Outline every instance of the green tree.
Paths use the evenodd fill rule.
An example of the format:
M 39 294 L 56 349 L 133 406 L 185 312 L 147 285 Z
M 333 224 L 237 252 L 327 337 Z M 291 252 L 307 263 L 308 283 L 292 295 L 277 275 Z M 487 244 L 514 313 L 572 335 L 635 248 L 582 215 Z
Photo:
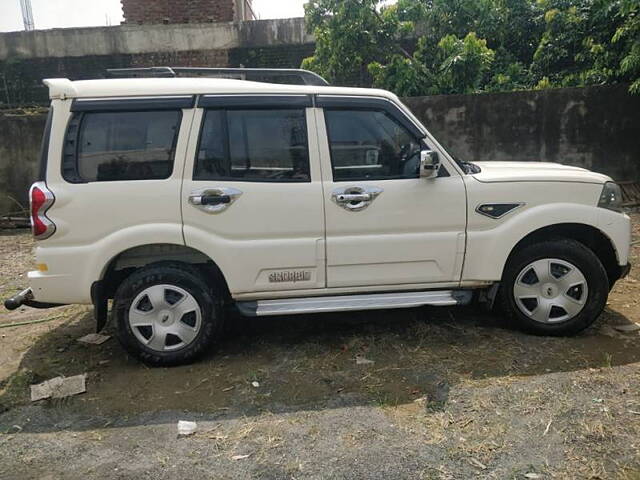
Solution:
M 494 60 L 494 51 L 488 48 L 486 40 L 479 39 L 474 32 L 470 32 L 464 39 L 460 39 L 454 35 L 448 35 L 442 38 L 438 44 L 441 61 L 437 71 L 437 81 L 440 93 L 472 93 L 478 91 L 484 78 L 484 74 L 488 72 Z
M 539 0 L 539 4 L 544 10 L 543 16 L 546 27 L 535 53 L 531 67 L 534 76 L 539 80 L 546 77 L 550 86 L 581 86 L 606 83 L 617 79 L 617 72 L 620 53 L 620 49 L 610 43 L 616 28 L 618 5 L 610 0 Z
M 388 9 L 380 7 L 381 2 L 377 0 L 314 0 L 305 5 L 307 28 L 316 35 L 316 50 L 314 56 L 304 60 L 303 67 L 317 72 L 332 82 L 347 84 L 363 85 L 370 81 L 367 71 L 367 66 L 374 61 L 386 61 L 394 51 L 399 49 L 398 39 L 407 28 L 414 28 L 399 20 L 396 5 Z
M 623 52 L 619 66 L 619 72 L 625 80 L 631 81 L 630 92 L 640 94 L 640 3 L 636 0 L 623 0 L 618 15 L 621 20 L 621 24 L 617 29 L 612 39 L 613 43 L 623 46 Z
M 375 0 L 312 0 L 306 6 L 307 25 L 315 33 L 317 41 L 315 55 L 305 60 L 302 65 L 319 73 L 334 83 L 352 85 L 374 85 L 392 90 L 401 95 L 479 92 L 603 84 L 623 81 L 632 83 L 631 92 L 640 93 L 640 0 L 398 0 L 392 4 Z

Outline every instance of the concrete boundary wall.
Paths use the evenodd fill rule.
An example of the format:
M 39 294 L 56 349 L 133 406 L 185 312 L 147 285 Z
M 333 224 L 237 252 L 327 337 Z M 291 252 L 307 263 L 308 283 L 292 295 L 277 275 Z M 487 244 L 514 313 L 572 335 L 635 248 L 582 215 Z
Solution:
M 131 55 L 153 53 L 206 50 L 224 50 L 243 47 L 256 47 L 305 44 L 314 42 L 314 36 L 307 34 L 302 18 L 229 23 L 183 24 L 155 25 L 135 25 L 125 24 L 120 26 L 42 30 L 27 32 L 0 33 L 0 62 L 12 59 L 55 58 L 106 55 Z
M 443 145 L 458 157 L 470 161 L 547 161 L 579 166 L 607 174 L 617 180 L 640 180 L 640 95 L 629 95 L 627 84 L 603 87 L 571 88 L 489 94 L 418 97 L 405 99 L 406 103 Z
M 543 160 L 584 167 L 610 175 L 616 180 L 640 181 L 640 96 L 630 96 L 625 85 L 607 87 L 576 88 L 514 93 L 418 97 L 404 99 L 406 103 L 444 146 L 460 158 L 472 161 L 511 160 L 524 161 Z M 26 205 L 27 189 L 35 178 L 40 141 L 45 122 L 45 115 L 4 115 L 0 112 L 0 215 L 17 210 L 9 195 Z
M 226 23 L 150 25 L 123 25 L 115 27 L 105 27 L 45 30 L 41 31 L 0 33 L 0 108 L 47 104 L 47 91 L 42 85 L 42 78 L 64 77 L 74 80 L 102 78 L 106 69 L 159 66 L 298 68 L 305 57 L 312 55 L 314 50 L 314 38 L 306 32 L 303 18 Z

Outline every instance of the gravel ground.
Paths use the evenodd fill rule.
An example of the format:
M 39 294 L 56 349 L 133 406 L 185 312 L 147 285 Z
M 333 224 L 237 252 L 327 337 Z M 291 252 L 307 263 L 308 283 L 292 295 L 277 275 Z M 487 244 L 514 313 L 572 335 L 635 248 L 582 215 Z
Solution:
M 65 307 L 41 312 L 26 308 L 10 313 L 0 307 L 0 479 L 171 478 L 310 478 L 314 479 L 405 478 L 445 479 L 484 478 L 604 478 L 640 479 L 640 332 L 620 333 L 613 326 L 640 321 L 640 274 L 634 269 L 629 278 L 617 283 L 599 325 L 572 339 L 527 336 L 504 325 L 500 317 L 469 308 L 420 309 L 286 317 L 263 320 L 234 318 L 221 346 L 196 365 L 167 369 L 149 369 L 129 358 L 113 339 L 100 346 L 81 345 L 75 339 L 93 330 L 90 310 L 84 307 Z M 5 296 L 18 289 L 32 261 L 30 236 L 13 233 L 0 235 L 0 293 Z M 72 398 L 29 402 L 29 385 L 60 375 L 73 375 L 87 372 L 87 393 Z M 177 420 L 197 420 L 198 432 L 189 438 L 177 438 Z M 48 321 L 28 326 L 5 327 L 12 323 L 39 319 Z M 640 238 L 640 214 L 633 214 L 636 240 Z M 632 263 L 639 264 L 640 247 L 633 247 Z M 374 363 L 357 364 L 362 356 Z

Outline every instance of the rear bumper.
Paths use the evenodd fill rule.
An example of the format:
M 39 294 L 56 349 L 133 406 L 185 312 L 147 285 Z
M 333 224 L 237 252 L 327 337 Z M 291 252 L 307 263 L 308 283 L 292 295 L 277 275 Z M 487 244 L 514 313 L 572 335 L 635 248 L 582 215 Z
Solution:
M 18 294 L 5 300 L 4 305 L 7 310 L 14 310 L 24 305 L 31 307 L 31 308 L 44 309 L 61 306 L 64 304 L 49 303 L 39 302 L 34 299 L 33 292 L 31 288 L 27 288 Z

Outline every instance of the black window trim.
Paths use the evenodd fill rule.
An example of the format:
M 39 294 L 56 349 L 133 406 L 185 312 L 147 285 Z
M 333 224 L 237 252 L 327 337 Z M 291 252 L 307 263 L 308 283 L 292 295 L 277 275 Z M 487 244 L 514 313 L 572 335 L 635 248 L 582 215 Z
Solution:
M 397 121 L 419 140 L 423 140 L 427 137 L 426 133 L 419 128 L 395 103 L 383 97 L 379 97 L 336 95 L 318 95 L 316 98 L 316 106 L 319 108 L 353 110 L 373 110 L 382 111 L 388 114 Z
M 305 107 L 257 107 L 253 108 L 246 106 L 231 108 L 221 106 L 215 107 L 203 108 L 203 112 L 199 129 L 197 147 L 195 155 L 192 173 L 192 181 L 197 181 L 208 182 L 219 181 L 245 183 L 312 183 L 311 160 L 309 142 L 309 131 Z M 309 170 L 309 180 L 297 179 L 249 179 L 233 177 L 220 177 L 212 180 L 196 178 L 196 173 L 198 165 L 201 145 L 206 117 L 207 111 L 222 111 L 223 115 L 224 143 L 224 151 L 227 158 L 230 154 L 230 143 L 227 112 L 230 110 L 245 110 L 249 111 L 262 109 L 279 110 L 302 110 L 304 123 L 307 153 L 307 159 Z M 198 101 L 198 109 L 203 107 Z
M 197 107 L 208 109 L 222 108 L 227 109 L 250 109 L 254 110 L 263 109 L 300 109 L 313 107 L 314 103 L 313 95 L 303 94 L 266 94 L 262 95 L 258 94 L 219 94 L 215 95 L 203 95 L 198 98 Z
M 43 136 L 41 144 L 39 159 L 37 181 L 46 181 L 46 177 L 48 161 L 50 141 L 53 121 L 54 109 L 53 105 L 51 105 L 48 112 Z
M 81 177 L 78 164 L 79 150 L 79 141 L 86 113 L 92 114 L 99 113 L 144 113 L 150 110 L 127 109 L 125 110 L 90 110 L 73 112 L 66 127 L 65 131 L 64 142 L 62 150 L 61 175 L 66 182 L 73 184 L 106 183 L 120 181 L 132 182 L 151 181 L 161 181 L 166 180 L 172 177 L 174 173 L 177 144 L 179 139 L 183 118 L 183 113 L 182 109 L 172 108 L 164 108 L 155 111 L 178 112 L 177 128 L 172 143 L 171 168 L 168 175 L 161 179 L 109 180 L 110 181 L 91 180 L 87 180 Z M 69 129 L 75 123 L 77 127 L 73 139 L 73 151 L 68 154 L 67 143 L 69 139 Z M 65 171 L 65 167 L 69 168 L 73 172 L 70 177 Z
M 71 112 L 114 112 L 137 111 L 154 111 L 173 110 L 190 109 L 195 106 L 195 95 L 185 95 L 183 96 L 138 97 L 108 98 L 78 99 L 74 99 L 71 106 Z

